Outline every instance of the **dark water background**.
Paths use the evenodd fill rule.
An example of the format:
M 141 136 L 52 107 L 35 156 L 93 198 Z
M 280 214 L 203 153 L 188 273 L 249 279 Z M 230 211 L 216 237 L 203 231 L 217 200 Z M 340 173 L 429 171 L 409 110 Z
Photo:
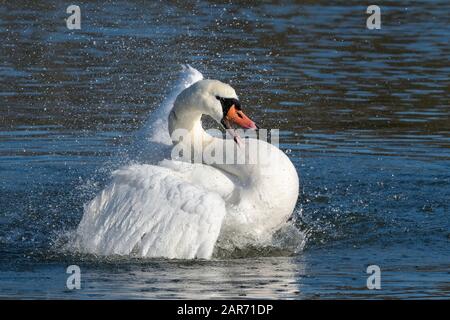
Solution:
M 0 1 L 0 284 L 0 298 L 208 298 L 231 297 L 291 298 L 450 298 L 450 62 L 449 1 L 381 1 L 382 30 L 366 30 L 367 5 L 357 1 L 306 1 L 251 4 L 241 1 L 224 4 L 214 1 L 77 1 L 82 13 L 81 30 L 67 30 L 64 20 L 68 3 L 61 1 Z M 75 228 L 82 217 L 82 207 L 102 186 L 111 170 L 119 161 L 117 151 L 131 142 L 130 135 L 142 125 L 148 114 L 158 106 L 180 71 L 180 63 L 190 63 L 206 76 L 233 84 L 247 111 L 262 127 L 282 129 L 281 146 L 291 158 L 300 173 L 302 190 L 296 212 L 298 227 L 309 236 L 304 251 L 294 256 L 257 256 L 209 261 L 176 261 L 133 259 L 96 259 L 60 251 L 57 238 Z M 72 263 L 82 267 L 82 290 L 67 291 L 65 268 Z M 366 267 L 372 264 L 380 265 L 382 290 L 371 291 L 366 288 Z

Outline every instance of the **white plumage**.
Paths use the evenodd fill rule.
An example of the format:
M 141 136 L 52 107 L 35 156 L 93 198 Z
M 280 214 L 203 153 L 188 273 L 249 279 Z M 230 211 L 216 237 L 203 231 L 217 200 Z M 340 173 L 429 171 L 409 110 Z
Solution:
M 168 158 L 172 142 L 168 133 L 180 126 L 189 129 L 193 138 L 200 139 L 200 144 L 234 147 L 234 141 L 211 137 L 202 129 L 200 119 L 202 114 L 208 114 L 217 120 L 221 113 L 214 97 L 219 94 L 237 97 L 232 88 L 217 81 L 201 80 L 202 75 L 196 70 L 188 66 L 174 92 L 150 118 L 143 130 L 139 132 L 136 146 L 140 161 L 152 164 L 133 164 L 113 172 L 111 183 L 86 206 L 83 218 L 78 227 L 74 243 L 79 251 L 103 255 L 135 255 L 145 257 L 160 257 L 184 259 L 202 258 L 207 259 L 211 257 L 218 242 L 237 247 L 269 241 L 272 234 L 285 223 L 295 207 L 298 194 L 298 177 L 295 168 L 285 154 L 277 148 L 262 141 L 246 139 L 242 148 L 251 145 L 264 146 L 258 149 L 265 162 L 250 165 L 234 164 L 207 164 L 176 161 Z
M 140 256 L 189 259 L 196 258 L 209 258 L 213 252 L 215 241 L 219 234 L 222 221 L 226 213 L 224 200 L 216 193 L 195 185 L 188 181 L 186 175 L 164 167 L 149 165 L 132 165 L 113 173 L 112 183 L 105 189 L 86 207 L 84 216 L 78 228 L 80 246 L 87 252 L 104 255 L 127 255 L 133 253 Z

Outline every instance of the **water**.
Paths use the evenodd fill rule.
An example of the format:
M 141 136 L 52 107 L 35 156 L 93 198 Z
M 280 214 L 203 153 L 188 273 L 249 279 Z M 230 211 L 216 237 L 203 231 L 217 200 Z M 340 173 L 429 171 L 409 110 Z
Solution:
M 55 298 L 431 298 L 450 297 L 450 191 L 449 24 L 450 5 L 447 1 L 381 2 L 382 30 L 365 29 L 366 7 L 353 0 L 342 4 L 324 1 L 284 5 L 202 2 L 191 4 L 173 1 L 158 3 L 139 1 L 79 2 L 82 13 L 82 30 L 68 31 L 64 24 L 66 2 L 35 1 L 19 6 L 13 2 L 0 4 L 1 63 L 0 68 L 0 297 Z M 262 252 L 210 261 L 175 261 L 83 256 L 61 250 L 60 236 L 75 229 L 81 219 L 83 206 L 107 181 L 109 172 L 120 164 L 119 151 L 131 143 L 131 137 L 160 102 L 178 75 L 181 63 L 190 63 L 208 77 L 228 82 L 237 90 L 246 111 L 261 127 L 282 129 L 281 148 L 287 152 L 301 175 L 301 193 L 296 211 L 297 227 L 308 236 L 304 250 L 296 255 Z M 77 263 L 82 269 L 82 290 L 66 290 L 66 266 Z M 382 272 L 382 290 L 366 290 L 367 265 L 378 264 Z

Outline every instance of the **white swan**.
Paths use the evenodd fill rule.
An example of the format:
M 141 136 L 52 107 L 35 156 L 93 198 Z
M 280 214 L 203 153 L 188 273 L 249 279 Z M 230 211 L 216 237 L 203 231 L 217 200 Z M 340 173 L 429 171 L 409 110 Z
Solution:
M 158 113 L 164 112 L 153 119 L 142 133 L 140 146 L 147 144 L 153 146 L 147 149 L 149 159 L 156 159 L 163 154 L 167 157 L 155 164 L 133 164 L 114 172 L 111 183 L 86 206 L 83 218 L 76 231 L 75 245 L 80 251 L 102 255 L 125 255 L 132 254 L 145 257 L 159 257 L 185 259 L 201 258 L 210 259 L 217 243 L 238 247 L 270 241 L 271 234 L 283 225 L 292 213 L 297 200 L 299 183 L 295 168 L 287 156 L 277 148 L 263 141 L 252 139 L 223 139 L 211 136 L 202 128 L 201 117 L 206 114 L 227 127 L 234 123 L 247 128 L 256 128 L 255 124 L 243 114 L 237 95 L 232 87 L 217 80 L 200 80 L 202 75 L 190 67 L 185 73 L 185 78 L 178 90 L 184 89 L 177 97 L 171 109 L 173 96 Z M 187 129 L 191 145 L 214 149 L 237 150 L 237 159 L 245 158 L 245 150 L 256 150 L 251 148 L 257 146 L 258 154 L 265 161 L 251 164 L 190 163 L 167 158 L 170 143 L 179 147 L 189 140 L 176 138 L 173 134 L 178 129 Z M 194 156 L 198 150 L 195 146 L 193 150 Z

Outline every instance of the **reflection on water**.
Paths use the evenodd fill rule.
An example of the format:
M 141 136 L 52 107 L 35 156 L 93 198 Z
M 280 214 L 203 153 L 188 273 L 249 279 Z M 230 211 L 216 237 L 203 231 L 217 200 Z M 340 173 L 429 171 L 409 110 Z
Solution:
M 449 1 L 390 1 L 382 3 L 382 30 L 365 29 L 366 7 L 353 0 L 342 4 L 326 1 L 281 4 L 220 3 L 216 1 L 185 2 L 103 1 L 78 1 L 82 11 L 82 30 L 70 31 L 65 28 L 66 4 L 46 0 L 17 5 L 13 2 L 0 3 L 0 35 L 2 39 L 0 73 L 0 296 L 69 297 L 269 297 L 273 298 L 384 297 L 450 297 L 448 274 L 450 262 L 448 255 L 450 221 L 448 217 L 450 198 L 449 44 L 448 14 L 450 7 Z M 159 103 L 177 75 L 180 63 L 190 63 L 207 76 L 229 82 L 236 88 L 246 110 L 262 127 L 282 129 L 280 141 L 301 174 L 302 190 L 296 213 L 298 227 L 309 235 L 304 253 L 293 257 L 267 257 L 204 262 L 92 261 L 55 252 L 54 242 L 61 234 L 76 227 L 81 217 L 83 204 L 102 187 L 111 169 L 118 166 L 117 151 L 129 143 L 131 133 L 140 127 L 148 115 Z M 64 290 L 66 264 L 84 263 L 85 289 L 75 293 Z M 365 290 L 365 266 L 375 263 L 385 270 L 385 289 L 376 293 Z M 51 258 L 40 252 L 50 252 Z
M 0 280 L 2 284 L 2 296 L 38 298 L 60 298 L 83 299 L 87 298 L 104 299 L 209 299 L 227 298 L 238 299 L 254 298 L 277 299 L 292 299 L 353 298 L 357 299 L 372 298 L 448 298 L 449 283 L 448 278 L 449 260 L 438 256 L 433 263 L 426 266 L 417 266 L 417 259 L 427 259 L 427 253 L 402 248 L 402 252 L 389 249 L 378 248 L 363 250 L 319 249 L 315 252 L 307 252 L 295 257 L 275 257 L 205 261 L 178 261 L 112 258 L 107 259 L 79 260 L 81 271 L 81 289 L 72 291 L 65 288 L 66 280 L 65 265 L 70 263 L 70 259 L 61 264 L 61 258 L 57 263 L 50 261 L 31 266 L 30 262 L 22 263 L 20 270 L 0 272 Z M 366 286 L 367 277 L 366 268 L 375 261 L 383 266 L 381 270 L 381 278 L 382 290 L 368 290 Z

